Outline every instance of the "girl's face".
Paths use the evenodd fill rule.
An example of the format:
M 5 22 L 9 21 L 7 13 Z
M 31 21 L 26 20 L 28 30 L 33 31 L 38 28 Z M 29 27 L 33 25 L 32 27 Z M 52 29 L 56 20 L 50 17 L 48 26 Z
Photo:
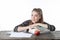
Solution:
M 39 15 L 36 11 L 33 11 L 32 14 L 31 19 L 33 23 L 35 23 L 39 21 L 39 19 L 41 19 L 40 13 Z

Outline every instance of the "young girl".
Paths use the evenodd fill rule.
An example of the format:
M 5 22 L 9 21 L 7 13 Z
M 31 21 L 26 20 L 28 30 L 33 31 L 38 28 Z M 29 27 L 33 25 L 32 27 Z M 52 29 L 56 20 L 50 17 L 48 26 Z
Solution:
M 15 32 L 20 32 L 21 31 L 28 30 L 28 29 L 36 27 L 38 25 L 43 27 L 46 28 L 51 31 L 55 31 L 55 26 L 53 25 L 47 24 L 49 23 L 44 22 L 43 17 L 42 10 L 39 8 L 34 8 L 32 11 L 31 19 L 29 20 L 24 21 L 22 24 L 16 26 L 14 29 Z M 40 31 L 39 30 L 39 29 L 36 28 L 36 30 Z

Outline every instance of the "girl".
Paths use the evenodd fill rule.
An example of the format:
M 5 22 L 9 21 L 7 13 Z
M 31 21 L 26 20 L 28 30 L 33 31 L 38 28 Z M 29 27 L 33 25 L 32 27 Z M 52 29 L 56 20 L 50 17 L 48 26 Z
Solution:
M 22 24 L 16 26 L 14 29 L 15 32 L 20 32 L 21 31 L 28 30 L 28 29 L 36 27 L 38 25 L 43 27 L 46 28 L 51 31 L 55 31 L 55 26 L 53 25 L 47 24 L 49 23 L 44 22 L 43 17 L 42 10 L 39 8 L 34 8 L 32 11 L 31 19 L 29 20 L 24 21 Z M 36 28 L 36 30 L 40 31 L 39 30 L 39 29 Z

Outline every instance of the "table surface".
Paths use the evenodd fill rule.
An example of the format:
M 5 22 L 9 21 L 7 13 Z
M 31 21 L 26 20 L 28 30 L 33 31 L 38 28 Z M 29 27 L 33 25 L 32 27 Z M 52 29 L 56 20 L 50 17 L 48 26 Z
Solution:
M 60 31 L 55 31 L 47 33 L 43 33 L 38 36 L 34 35 L 31 36 L 33 37 L 27 38 L 23 38 L 17 37 L 19 38 L 13 37 L 9 37 L 10 34 L 6 34 L 7 32 L 11 32 L 9 31 L 0 31 L 0 39 L 14 39 L 14 40 L 18 39 L 21 40 L 19 39 L 25 40 L 25 39 L 29 40 L 33 40 L 36 39 L 34 40 L 39 39 L 60 39 Z

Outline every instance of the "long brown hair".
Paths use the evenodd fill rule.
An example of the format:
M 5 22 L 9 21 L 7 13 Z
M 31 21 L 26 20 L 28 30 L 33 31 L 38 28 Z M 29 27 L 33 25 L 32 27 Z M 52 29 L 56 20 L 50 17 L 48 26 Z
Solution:
M 35 11 L 41 16 L 41 19 L 39 19 L 38 23 L 43 23 L 43 18 L 42 9 L 38 8 L 34 8 L 32 11 L 32 12 Z

